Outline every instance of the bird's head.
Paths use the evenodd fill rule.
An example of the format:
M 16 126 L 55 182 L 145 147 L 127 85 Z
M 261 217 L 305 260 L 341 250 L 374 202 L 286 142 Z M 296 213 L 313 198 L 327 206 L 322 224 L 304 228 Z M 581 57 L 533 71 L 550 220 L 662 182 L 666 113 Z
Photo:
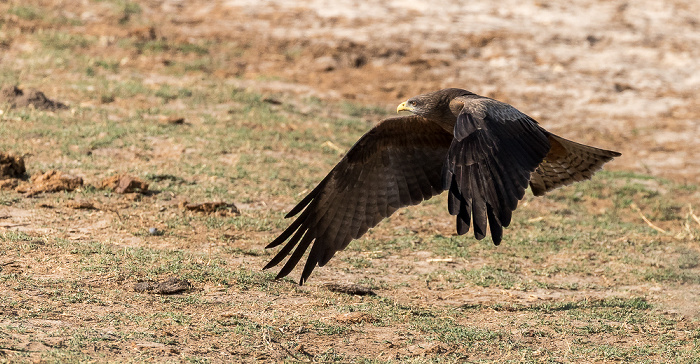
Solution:
M 425 116 L 435 107 L 434 101 L 427 97 L 428 94 L 413 97 L 402 103 L 398 105 L 397 109 L 397 113 L 401 111 L 408 111 L 414 114 Z
M 450 88 L 452 89 L 445 89 L 413 97 L 398 105 L 397 109 L 397 113 L 401 111 L 408 111 L 414 114 L 429 118 L 438 117 L 442 117 L 450 112 L 450 103 L 455 97 L 471 93 L 465 90 Z

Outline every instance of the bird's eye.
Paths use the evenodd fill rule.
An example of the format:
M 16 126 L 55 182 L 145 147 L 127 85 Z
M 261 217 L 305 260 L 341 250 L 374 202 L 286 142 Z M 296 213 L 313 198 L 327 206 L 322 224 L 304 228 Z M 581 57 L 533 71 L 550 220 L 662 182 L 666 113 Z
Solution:
M 416 102 L 412 100 L 409 100 L 408 103 L 408 105 L 414 107 L 412 106 L 416 106 Z

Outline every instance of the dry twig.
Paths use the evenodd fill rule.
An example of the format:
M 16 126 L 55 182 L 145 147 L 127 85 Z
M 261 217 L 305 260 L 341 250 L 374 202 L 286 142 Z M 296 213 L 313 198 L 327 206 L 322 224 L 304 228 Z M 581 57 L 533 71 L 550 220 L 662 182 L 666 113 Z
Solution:
M 630 206 L 632 209 L 636 211 L 647 225 L 655 230 L 664 234 L 668 233 L 663 229 L 657 226 L 650 221 L 642 212 L 638 206 L 634 203 L 633 202 Z
M 700 226 L 700 218 L 696 215 L 694 213 L 691 205 L 689 204 L 688 203 L 689 211 L 689 216 L 691 216 Z

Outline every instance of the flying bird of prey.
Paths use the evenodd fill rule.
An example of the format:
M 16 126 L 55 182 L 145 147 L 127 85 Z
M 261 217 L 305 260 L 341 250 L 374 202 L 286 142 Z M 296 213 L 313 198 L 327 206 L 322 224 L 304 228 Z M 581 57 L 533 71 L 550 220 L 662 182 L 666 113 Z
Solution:
M 397 111 L 410 111 L 413 115 L 387 118 L 363 135 L 322 181 L 287 214 L 287 218 L 297 216 L 288 228 L 265 248 L 272 248 L 288 242 L 263 269 L 274 267 L 292 253 L 276 278 L 286 277 L 311 245 L 310 251 L 300 279 L 300 285 L 304 283 L 317 265 L 322 267 L 340 250 L 401 207 L 417 204 L 448 190 L 448 212 L 456 217 L 456 230 L 459 235 L 467 233 L 472 222 L 475 239 L 484 239 L 489 228 L 493 242 L 497 245 L 502 241 L 503 228 L 509 225 L 512 214 L 529 184 L 534 195 L 539 196 L 561 186 L 588 179 L 607 162 L 621 153 L 588 146 L 564 139 L 545 130 L 533 119 L 508 104 L 461 89 L 449 88 L 411 98 L 397 106 Z

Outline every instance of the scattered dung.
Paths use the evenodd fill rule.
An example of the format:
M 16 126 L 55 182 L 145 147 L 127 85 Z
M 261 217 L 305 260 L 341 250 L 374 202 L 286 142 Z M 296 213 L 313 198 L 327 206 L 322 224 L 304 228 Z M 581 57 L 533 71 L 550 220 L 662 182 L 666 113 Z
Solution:
M 89 210 L 96 209 L 94 203 L 87 201 L 68 200 L 70 201 L 66 201 L 65 206 L 69 208 L 76 209 L 84 209 Z
M 10 190 L 15 189 L 18 185 L 19 184 L 18 179 L 11 178 L 9 179 L 0 179 L 0 190 Z
M 160 294 L 165 295 L 181 293 L 189 290 L 193 287 L 190 282 L 186 280 L 175 277 L 171 277 L 163 281 L 158 282 L 148 281 L 140 281 L 135 284 L 133 288 L 135 292 L 143 293 Z
M 373 296 L 377 294 L 370 289 L 366 287 L 355 284 L 347 284 L 331 283 L 323 285 L 327 290 L 334 292 L 347 294 L 352 295 L 361 295 L 359 296 L 369 295 Z
M 64 191 L 72 191 L 82 186 L 84 181 L 81 177 L 65 174 L 56 170 L 51 170 L 45 173 L 32 176 L 30 182 L 21 184 L 15 189 L 19 193 L 25 193 L 27 197 L 31 197 L 41 193 L 46 193 Z
M 117 193 L 124 194 L 136 192 L 144 193 L 148 191 L 148 183 L 138 178 L 130 176 L 126 174 L 121 174 L 103 179 L 97 187 L 100 189 L 110 189 Z
M 0 103 L 6 103 L 12 108 L 16 108 L 33 107 L 37 109 L 53 111 L 60 109 L 66 109 L 69 107 L 62 103 L 48 99 L 43 92 L 33 89 L 29 89 L 24 91 L 15 86 L 8 86 L 0 89 Z
M 13 178 L 21 178 L 25 177 L 26 173 L 25 163 L 23 158 L 21 156 L 17 156 L 13 154 L 0 152 L 0 179 Z
M 240 213 L 237 207 L 233 203 L 219 202 L 188 203 L 186 201 L 180 204 L 181 208 L 191 211 L 201 212 L 207 214 L 215 214 L 219 216 L 230 216 L 239 215 Z
M 350 324 L 363 323 L 369 323 L 376 322 L 379 320 L 367 312 L 350 312 L 335 316 L 335 320 L 340 323 Z

